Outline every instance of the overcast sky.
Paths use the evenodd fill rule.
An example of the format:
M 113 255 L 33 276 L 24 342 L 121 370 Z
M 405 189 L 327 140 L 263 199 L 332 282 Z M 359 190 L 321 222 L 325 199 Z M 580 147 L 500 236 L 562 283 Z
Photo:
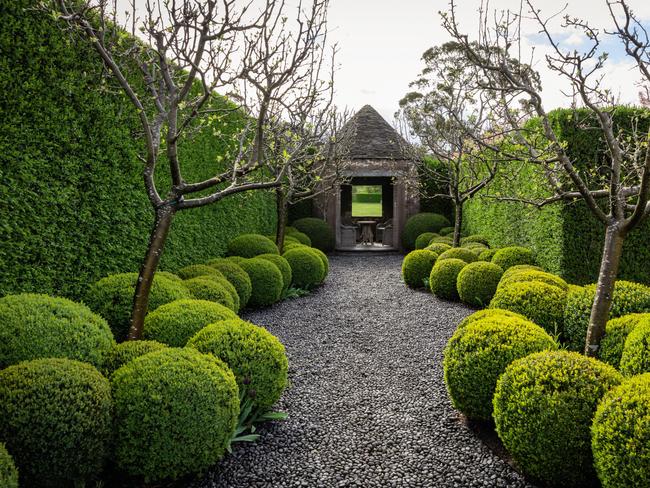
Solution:
M 338 43 L 340 68 L 336 77 L 337 105 L 359 110 L 364 104 L 371 104 L 391 123 L 399 101 L 408 90 L 408 85 L 422 69 L 421 55 L 426 49 L 449 40 L 447 34 L 440 26 L 439 11 L 448 9 L 448 0 L 332 0 L 329 19 L 332 40 Z M 622 102 L 635 103 L 638 98 L 634 82 L 641 79 L 619 50 L 613 38 L 606 41 L 605 48 L 611 54 L 607 76 L 609 84 L 620 96 Z M 524 26 L 528 47 L 536 46 L 537 68 L 543 76 L 545 106 L 549 109 L 569 103 L 561 93 L 563 83 L 546 69 L 542 54 L 547 47 L 538 33 L 538 27 L 531 22 Z M 611 27 L 605 0 L 568 0 L 567 13 L 573 16 L 585 16 L 596 27 Z M 480 2 L 476 0 L 458 0 L 458 11 L 462 28 L 471 35 L 476 29 Z M 580 47 L 583 39 L 571 32 L 562 31 L 558 19 L 553 28 L 567 48 Z M 558 11 L 566 4 L 567 0 L 536 0 L 536 6 L 549 16 Z M 644 21 L 650 19 L 650 0 L 629 0 L 629 4 Z M 491 0 L 492 9 L 518 8 L 519 0 Z

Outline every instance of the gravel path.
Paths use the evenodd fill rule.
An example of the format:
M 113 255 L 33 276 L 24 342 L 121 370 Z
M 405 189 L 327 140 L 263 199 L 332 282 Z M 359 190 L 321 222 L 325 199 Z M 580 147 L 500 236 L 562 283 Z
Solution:
M 325 285 L 308 297 L 287 301 L 269 309 L 249 314 L 246 318 L 257 324 L 264 325 L 285 344 L 289 358 L 291 386 L 285 393 L 278 408 L 290 414 L 287 421 L 274 423 L 261 429 L 262 438 L 255 444 L 240 444 L 196 487 L 531 487 L 514 470 L 496 456 L 461 424 L 448 399 L 443 382 L 442 351 L 455 326 L 470 311 L 459 304 L 441 301 L 425 293 L 412 291 L 403 285 L 400 274 L 401 255 L 339 255 L 331 258 L 331 273 Z

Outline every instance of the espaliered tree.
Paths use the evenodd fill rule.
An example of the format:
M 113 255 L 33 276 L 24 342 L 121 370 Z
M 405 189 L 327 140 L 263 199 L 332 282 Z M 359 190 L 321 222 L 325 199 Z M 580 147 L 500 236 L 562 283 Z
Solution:
M 508 122 L 527 161 L 537 166 L 546 179 L 548 196 L 537 199 L 514 197 L 506 199 L 524 202 L 540 207 L 558 202 L 584 201 L 597 222 L 606 229 L 597 286 L 586 338 L 585 355 L 596 356 L 608 319 L 625 238 L 650 215 L 650 133 L 625 130 L 616 126 L 613 117 L 615 100 L 602 83 L 607 54 L 601 51 L 602 35 L 617 37 L 629 59 L 634 62 L 644 82 L 650 81 L 650 43 L 647 32 L 624 0 L 606 1 L 613 29 L 603 33 L 578 18 L 565 16 L 562 27 L 580 32 L 588 45 L 585 50 L 564 50 L 550 31 L 551 19 L 545 19 L 530 0 L 525 1 L 528 12 L 481 12 L 480 30 L 476 40 L 472 40 L 459 28 L 454 0 L 448 13 L 442 13 L 443 26 L 462 48 L 467 61 L 480 70 L 481 76 L 476 86 L 487 93 L 496 93 L 494 106 L 507 115 L 514 104 L 523 104 L 539 119 L 542 137 L 510 116 Z M 586 168 L 571 159 L 563 143 L 554 130 L 551 119 L 544 106 L 542 94 L 529 63 L 519 63 L 519 56 L 524 50 L 521 41 L 521 26 L 525 14 L 536 22 L 550 47 L 550 53 L 545 56 L 547 66 L 556 75 L 568 81 L 575 101 L 582 104 L 595 122 L 585 121 L 584 130 L 599 131 L 605 145 L 605 161 L 590 161 Z
M 141 266 L 134 296 L 129 340 L 141 338 L 151 287 L 174 217 L 177 213 L 212 204 L 236 193 L 273 188 L 279 186 L 288 167 L 301 158 L 298 145 L 295 154 L 288 148 L 280 163 L 267 157 L 266 134 L 276 132 L 284 114 L 299 106 L 306 106 L 303 122 L 308 123 L 309 110 L 316 110 L 322 101 L 319 94 L 313 90 L 315 79 L 314 66 L 322 62 L 327 28 L 326 19 L 328 0 L 313 0 L 308 8 L 298 7 L 294 22 L 290 21 L 284 1 L 266 0 L 256 12 L 251 3 L 232 0 L 188 0 L 176 1 L 148 0 L 138 5 L 131 0 L 129 10 L 123 14 L 116 0 L 54 0 L 44 6 L 62 22 L 62 27 L 85 38 L 98 53 L 98 59 L 134 107 L 141 123 L 143 146 L 142 155 L 144 186 L 155 215 L 147 250 Z M 214 165 L 214 176 L 202 181 L 186 181 L 183 176 L 182 140 L 190 140 L 195 130 L 208 127 L 219 138 L 221 121 L 233 111 L 243 112 L 247 122 L 236 138 L 237 152 L 227 160 L 217 163 L 223 155 L 215 155 L 205 162 Z M 160 163 L 167 165 L 170 178 L 167 192 L 162 195 L 154 175 Z M 281 58 L 288 44 L 293 46 L 292 57 L 279 77 L 275 76 L 277 60 Z M 220 92 L 227 92 L 237 105 L 215 108 Z

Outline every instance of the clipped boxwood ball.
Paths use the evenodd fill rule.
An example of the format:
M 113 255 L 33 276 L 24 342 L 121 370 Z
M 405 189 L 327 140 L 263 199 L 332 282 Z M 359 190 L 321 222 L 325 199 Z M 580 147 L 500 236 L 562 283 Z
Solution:
M 240 392 L 245 392 L 252 397 L 256 406 L 266 410 L 278 401 L 288 382 L 288 362 L 284 347 L 278 339 L 265 329 L 239 319 L 222 321 L 211 325 L 198 332 L 188 343 L 188 347 L 192 347 L 204 353 L 213 355 L 226 363 L 234 373 Z
M 650 319 L 650 313 L 633 313 L 609 320 L 606 325 L 605 334 L 602 339 L 597 353 L 600 360 L 617 368 L 619 368 L 621 358 L 625 342 L 630 332 L 640 323 Z
M 187 266 L 178 270 L 176 274 L 183 280 L 187 280 L 199 277 L 212 276 L 218 276 L 223 277 L 223 275 L 216 269 L 208 265 L 200 264 L 193 265 Z
M 518 273 L 524 271 L 538 271 L 542 272 L 544 271 L 541 267 L 533 265 L 514 265 L 504 271 L 502 278 L 502 280 L 506 280 L 513 274 Z
M 481 250 L 480 254 L 478 254 L 477 261 L 482 261 L 491 262 L 492 259 L 494 255 L 499 249 L 483 249 L 485 250 Z
M 443 364 L 445 383 L 454 407 L 472 419 L 488 420 L 492 419 L 492 400 L 497 380 L 511 362 L 535 352 L 558 349 L 556 343 L 543 329 L 529 321 L 501 316 L 495 319 L 489 318 L 475 321 L 464 327 L 458 328 L 445 347 Z
M 514 318 L 523 320 L 527 322 L 529 321 L 527 318 L 520 314 L 508 310 L 493 308 L 480 310 L 468 316 L 458 324 L 457 328 L 461 328 L 476 321 L 489 318 L 493 321 L 497 321 L 503 318 L 509 319 Z
M 432 251 L 439 255 L 448 250 L 452 248 L 451 245 L 443 243 L 430 243 L 425 249 Z
M 415 243 L 415 250 L 423 249 L 428 246 L 432 239 L 439 236 L 439 234 L 432 232 L 424 232 L 417 237 Z
M 229 284 L 225 279 L 217 280 L 210 279 L 209 277 L 204 276 L 187 280 L 185 283 L 192 295 L 193 299 L 212 301 L 220 304 L 228 308 L 237 313 L 239 309 L 233 294 L 236 295 L 236 292 L 231 284 L 232 289 L 226 288 L 225 283 Z
M 95 368 L 88 364 L 68 359 L 48 358 L 22 362 L 0 371 L 0 438 L 4 441 L 18 468 L 23 486 L 46 486 L 57 487 L 83 483 L 99 475 L 109 454 L 112 435 L 112 404 L 110 384 Z
M 645 320 L 637 325 L 629 334 L 625 342 L 620 363 L 620 371 L 626 376 L 632 376 L 650 372 L 650 320 Z
M 0 487 L 5 488 L 18 488 L 18 472 L 15 466 L 13 459 L 7 451 L 5 445 L 0 442 Z
M 447 250 L 440 254 L 438 260 L 453 259 L 460 259 L 468 263 L 473 262 L 477 260 L 476 254 L 467 249 L 461 248 L 452 248 Z
M 406 221 L 402 236 L 403 246 L 408 251 L 415 249 L 415 242 L 418 236 L 426 232 L 438 233 L 440 229 L 449 225 L 448 219 L 442 215 L 433 213 L 428 213 L 424 212 L 413 215 Z
M 152 352 L 169 347 L 159 342 L 151 340 L 131 340 L 119 344 L 114 348 L 103 370 L 107 377 L 122 366 L 130 362 L 136 358 Z
M 324 274 L 325 272 L 324 278 L 328 277 L 329 271 L 329 260 L 326 254 L 319 249 L 315 248 L 311 247 L 313 248 L 309 248 L 311 252 L 317 255 L 322 262 L 324 267 Z
M 293 232 L 287 236 L 296 240 L 300 243 L 307 246 L 311 247 L 312 245 L 311 239 L 310 239 L 308 235 L 304 233 L 299 231 L 294 231 L 296 232 Z
M 429 244 L 442 243 L 446 244 L 452 247 L 454 243 L 453 238 L 450 236 L 440 236 L 438 237 L 434 237 Z
M 494 255 L 492 259 L 493 263 L 498 265 L 504 269 L 504 271 L 515 265 L 534 265 L 535 261 L 531 250 L 527 248 L 516 246 L 505 247 L 498 250 Z
M 563 319 L 567 293 L 556 286 L 541 282 L 523 282 L 521 283 L 514 283 L 504 286 L 499 286 L 490 304 L 490 308 L 506 309 L 523 315 L 536 324 L 542 327 L 550 334 L 554 336 L 563 332 Z
M 464 237 L 460 240 L 461 245 L 467 245 L 472 243 L 476 243 L 481 244 L 487 247 L 489 247 L 489 243 L 488 238 L 482 235 L 476 234 Z
M 567 299 L 564 318 L 565 340 L 569 349 L 579 352 L 584 351 L 587 330 L 596 289 L 596 285 L 592 284 L 584 287 L 570 287 Z M 616 280 L 609 318 L 617 318 L 632 313 L 650 313 L 650 288 L 640 284 L 622 280 Z
M 438 232 L 441 236 L 445 236 L 452 235 L 455 229 L 453 228 L 455 227 L 448 226 L 440 229 Z
M 308 249 L 295 248 L 286 252 L 283 256 L 288 262 L 292 270 L 293 284 L 300 288 L 309 289 L 322 282 L 325 276 L 325 269 L 322 260 L 315 254 Z
M 228 243 L 227 250 L 227 254 L 230 256 L 238 256 L 246 258 L 252 258 L 261 254 L 279 254 L 279 252 L 275 242 L 262 235 L 256 234 L 243 234 L 233 239 Z
M 282 256 L 274 254 L 263 254 L 256 257 L 266 260 L 277 266 L 282 275 L 283 283 L 282 295 L 283 295 L 290 286 L 292 282 L 292 270 L 290 265 L 288 261 Z
M 432 251 L 424 249 L 420 249 L 409 252 L 404 259 L 402 265 L 402 274 L 405 284 L 412 288 L 423 288 L 428 280 L 432 269 L 439 255 Z
M 248 304 L 256 308 L 269 306 L 277 302 L 281 297 L 283 286 L 284 286 L 282 274 L 276 265 L 267 260 L 256 258 L 240 262 L 239 266 L 248 274 L 252 284 L 252 292 Z
M 323 220 L 316 218 L 302 218 L 293 222 L 293 226 L 299 231 L 307 235 L 311 241 L 311 246 L 321 250 L 326 253 L 334 250 L 335 244 L 335 237 L 333 232 L 328 223 Z
M 243 262 L 248 259 L 240 256 L 229 256 L 223 259 L 235 264 L 239 264 L 242 262 Z
M 473 262 L 464 267 L 459 274 L 457 280 L 457 289 L 460 300 L 470 305 L 486 307 L 490 302 L 495 293 L 503 272 L 499 266 L 492 263 L 484 262 Z
M 172 281 L 182 282 L 183 280 L 181 277 L 173 273 L 165 271 L 156 271 L 156 276 L 162 276 L 169 279 L 174 280 Z
M 543 282 L 553 286 L 556 286 L 566 292 L 568 289 L 568 285 L 565 280 L 564 280 L 558 276 L 546 272 L 535 270 L 520 270 L 514 273 L 509 273 L 506 277 L 501 279 L 499 286 L 504 286 L 512 283 L 529 282 Z
M 588 483 L 596 478 L 592 463 L 590 435 L 591 422 L 598 403 L 607 391 L 621 382 L 622 377 L 614 368 L 594 359 L 567 350 L 532 354 L 512 363 L 498 380 L 493 402 L 496 430 L 504 445 L 515 461 L 527 475 L 554 486 L 570 487 Z
M 457 278 L 459 273 L 467 264 L 464 260 L 450 259 L 438 260 L 432 269 L 429 278 L 429 287 L 432 293 L 438 297 L 450 300 L 458 300 L 457 283 Z
M 138 279 L 138 272 L 110 275 L 101 279 L 90 287 L 84 301 L 92 310 L 106 319 L 117 341 L 122 342 L 127 338 L 130 325 L 130 321 L 136 284 Z M 162 305 L 180 299 L 191 298 L 191 294 L 183 282 L 167 278 L 157 273 L 153 281 L 149 298 L 149 312 L 153 311 Z
M 604 395 L 596 411 L 592 427 L 592 448 L 594 459 L 594 464 L 603 488 L 641 488 L 650 486 L 650 372 L 627 380 Z
M 138 357 L 117 370 L 111 378 L 115 407 L 115 459 L 118 466 L 130 475 L 143 476 L 146 482 L 167 479 L 175 479 L 188 474 L 200 473 L 217 462 L 223 455 L 236 426 L 239 413 L 239 392 L 232 372 L 223 362 L 210 355 L 203 354 L 191 348 L 168 348 Z
M 183 347 L 194 334 L 207 325 L 221 320 L 238 318 L 232 310 L 221 304 L 205 300 L 183 299 L 162 306 L 147 315 L 144 322 L 143 337 L 150 340 L 154 340 L 172 347 Z
M 248 275 L 239 265 L 224 259 L 220 259 L 216 260 L 212 260 L 207 264 L 219 270 L 224 276 L 235 288 L 239 297 L 240 303 L 240 308 L 244 308 L 247 304 L 250 298 L 252 291 L 252 284 Z
M 115 344 L 112 333 L 104 319 L 94 313 L 87 307 L 64 298 L 56 298 L 39 294 L 7 295 L 0 299 L 0 368 L 26 360 L 50 357 L 68 358 L 90 363 L 100 369 Z

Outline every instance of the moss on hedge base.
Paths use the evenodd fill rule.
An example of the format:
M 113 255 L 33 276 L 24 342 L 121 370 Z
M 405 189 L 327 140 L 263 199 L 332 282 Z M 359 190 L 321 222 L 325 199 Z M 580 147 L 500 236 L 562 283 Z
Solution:
M 113 375 L 111 381 L 114 396 L 116 425 L 115 442 L 115 459 L 121 469 L 132 475 L 143 476 L 147 482 L 168 479 L 175 479 L 185 475 L 199 473 L 216 463 L 224 454 L 228 442 L 234 431 L 239 413 L 238 389 L 232 372 L 222 361 L 191 348 L 176 349 L 169 348 L 141 356 L 117 370 Z
M 283 285 L 282 294 L 284 294 L 291 284 L 293 278 L 292 271 L 291 267 L 289 263 L 283 256 L 272 254 L 263 254 L 256 257 L 267 260 L 277 266 L 280 271 L 282 275 L 283 281 Z
M 280 254 L 274 241 L 262 235 L 256 234 L 243 234 L 231 240 L 228 244 L 227 254 L 230 256 L 237 256 L 247 258 L 252 258 L 262 254 Z
M 486 307 L 490 302 L 496 291 L 500 281 L 503 271 L 499 266 L 492 263 L 484 262 L 473 262 L 464 267 L 459 274 L 457 278 L 457 289 L 460 300 L 470 305 Z
M 535 352 L 558 349 L 556 343 L 544 330 L 530 321 L 502 316 L 495 318 L 484 318 L 457 329 L 445 347 L 443 363 L 445 383 L 454 407 L 472 419 L 490 420 L 492 416 L 492 400 L 497 380 L 511 362 Z
M 592 449 L 594 457 L 594 464 L 603 488 L 642 488 L 650 485 L 650 372 L 630 379 L 605 394 L 597 409 L 592 426 Z
M 9 453 L 8 453 L 4 444 L 0 442 L 0 487 L 5 488 L 18 488 L 18 473 L 13 460 Z
M 280 299 L 284 283 L 282 275 L 278 267 L 269 261 L 257 258 L 242 261 L 239 265 L 248 275 L 252 284 L 252 290 L 250 299 L 248 303 L 251 307 L 264 307 L 269 306 L 275 303 Z
M 428 280 L 432 269 L 438 257 L 437 253 L 424 249 L 419 249 L 411 252 L 405 256 L 402 265 L 402 276 L 406 285 L 412 288 L 423 288 Z
M 555 486 L 571 487 L 594 482 L 595 476 L 592 461 L 590 430 L 592 419 L 598 403 L 607 391 L 621 382 L 622 377 L 613 367 L 574 352 L 556 351 L 536 353 L 513 362 L 498 380 L 493 402 L 495 423 L 498 435 L 515 461 L 527 475 Z
M 650 320 L 650 313 L 634 313 L 625 315 L 621 317 L 611 319 L 607 322 L 605 332 L 598 350 L 598 358 L 602 361 L 615 367 L 619 368 L 621 358 L 626 339 L 631 331 L 640 323 L 646 320 Z
M 635 327 L 629 334 L 625 342 L 620 363 L 620 371 L 626 376 L 632 376 L 650 372 L 650 320 L 644 320 Z
M 35 294 L 8 295 L 0 299 L 0 368 L 26 360 L 50 357 L 68 358 L 90 363 L 100 369 L 116 343 L 106 321 L 87 307 L 63 298 L 57 298 Z
M 432 269 L 429 278 L 429 287 L 432 293 L 438 297 L 450 300 L 458 300 L 457 281 L 458 273 L 468 264 L 464 261 L 459 259 L 450 258 L 452 259 L 438 260 Z
M 109 382 L 91 365 L 67 359 L 49 358 L 23 362 L 0 371 L 0 438 L 5 442 L 20 472 L 21 482 L 24 486 L 67 486 L 95 478 L 101 471 L 109 455 L 112 435 L 112 402 Z
M 453 259 L 460 259 L 468 263 L 473 262 L 477 260 L 476 254 L 469 250 L 464 248 L 452 248 L 447 250 L 440 254 L 438 260 Z
M 523 247 L 515 246 L 510 247 L 505 247 L 497 251 L 492 258 L 492 262 L 500 266 L 506 271 L 511 267 L 517 265 L 534 265 L 535 263 L 534 257 L 531 250 Z
M 294 227 L 299 231 L 307 235 L 311 241 L 311 246 L 321 250 L 326 253 L 334 250 L 335 244 L 335 237 L 333 232 L 327 223 L 323 220 L 316 218 L 308 218 L 297 219 L 292 225 Z
M 152 352 L 167 348 L 168 346 L 159 342 L 151 340 L 131 340 L 119 344 L 114 348 L 105 365 L 103 371 L 107 377 L 122 366 L 130 362 L 136 358 Z
M 433 213 L 424 212 L 416 214 L 409 218 L 405 224 L 402 236 L 402 241 L 404 248 L 408 251 L 415 249 L 415 244 L 417 237 L 426 232 L 438 233 L 440 229 L 449 225 L 448 219 L 442 215 Z
M 215 280 L 207 276 L 202 276 L 185 281 L 185 283 L 194 299 L 211 301 L 222 305 L 230 309 L 236 313 L 239 311 L 239 301 L 235 288 L 224 278 L 219 278 Z M 230 287 L 229 289 L 226 285 L 226 282 Z
M 244 308 L 247 304 L 250 298 L 252 291 L 252 284 L 250 278 L 246 272 L 238 265 L 225 259 L 218 259 L 208 262 L 209 265 L 219 270 L 224 276 L 235 288 L 239 297 L 240 303 L 240 308 Z

